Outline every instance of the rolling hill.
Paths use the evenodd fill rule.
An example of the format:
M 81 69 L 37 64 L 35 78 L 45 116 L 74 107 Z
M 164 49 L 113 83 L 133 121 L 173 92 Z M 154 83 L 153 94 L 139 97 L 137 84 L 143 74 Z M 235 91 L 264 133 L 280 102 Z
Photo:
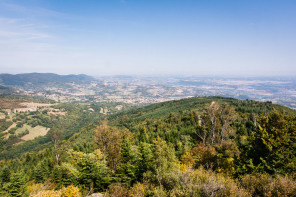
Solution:
M 296 111 L 270 102 L 262 102 L 250 100 L 240 100 L 222 97 L 195 97 L 159 103 L 107 115 L 98 115 L 98 110 L 88 110 L 89 106 L 81 104 L 62 104 L 57 107 L 66 110 L 67 115 L 59 117 L 51 116 L 55 120 L 48 119 L 53 125 L 47 135 L 13 145 L 1 142 L 5 150 L 1 150 L 0 177 L 4 183 L 0 188 L 0 192 L 8 195 L 12 192 L 6 184 L 11 184 L 7 174 L 11 174 L 12 180 L 19 180 L 18 176 L 25 177 L 21 184 L 28 186 L 27 195 L 35 192 L 39 195 L 46 193 L 53 194 L 54 190 L 63 192 L 65 188 L 81 192 L 83 196 L 93 192 L 103 192 L 110 196 L 177 196 L 213 196 L 244 196 L 292 196 L 296 193 L 295 174 L 296 168 L 295 163 Z M 36 192 L 30 188 L 42 188 Z M 43 117 L 43 113 L 33 118 Z
M 82 74 L 78 75 L 61 75 L 50 73 L 27 73 L 25 74 L 0 74 L 0 84 L 2 84 L 6 86 L 27 87 L 42 87 L 46 86 L 55 85 L 63 86 L 67 84 L 68 83 L 77 83 L 82 84 L 91 82 L 95 78 L 85 75 Z

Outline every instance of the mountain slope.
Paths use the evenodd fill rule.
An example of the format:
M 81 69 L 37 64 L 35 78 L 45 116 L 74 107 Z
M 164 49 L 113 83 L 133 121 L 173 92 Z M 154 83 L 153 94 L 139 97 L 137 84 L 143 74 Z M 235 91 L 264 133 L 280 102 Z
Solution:
M 91 191 L 96 192 L 105 192 L 111 196 L 134 196 L 140 192 L 141 196 L 207 196 L 211 196 L 215 193 L 219 196 L 229 196 L 233 194 L 240 196 L 267 196 L 265 191 L 259 188 L 268 188 L 269 195 L 276 196 L 295 196 L 296 191 L 295 176 L 296 178 L 295 154 L 294 150 L 296 135 L 296 118 L 294 110 L 268 102 L 246 101 L 220 97 L 198 97 L 160 103 L 108 116 L 97 116 L 96 111 L 87 112 L 88 106 L 68 104 L 60 106 L 66 110 L 68 115 L 57 119 L 49 135 L 35 140 L 11 147 L 1 153 L 0 172 L 4 185 L 0 184 L 0 193 L 7 194 L 12 193 L 7 184 L 12 184 L 19 176 L 27 178 L 22 184 L 33 187 L 53 185 L 55 190 L 74 186 L 85 195 Z M 41 192 L 50 192 L 48 188 Z
M 8 87 L 1 85 L 0 86 L 0 95 L 7 95 L 11 94 L 15 92 L 15 90 L 9 87 Z
M 26 74 L 18 74 L 14 75 L 10 74 L 0 74 L 0 83 L 7 86 L 17 86 L 24 87 L 29 86 L 33 87 L 34 86 L 38 87 L 39 86 L 46 86 L 54 84 L 63 85 L 66 83 L 88 83 L 93 80 L 95 79 L 91 77 L 86 75 L 61 75 L 50 73 L 28 73 Z
M 240 100 L 231 98 L 221 97 L 194 97 L 190 98 L 185 98 L 185 99 L 169 101 L 160 103 L 152 104 L 148 106 L 134 109 L 127 112 L 118 113 L 109 117 L 110 121 L 112 122 L 116 119 L 121 118 L 124 116 L 130 116 L 133 121 L 144 120 L 147 118 L 159 118 L 170 115 L 170 113 L 186 111 L 187 110 L 194 110 L 198 112 L 202 112 L 205 108 L 205 105 L 210 103 L 214 101 L 218 102 L 220 104 L 227 103 L 232 106 L 235 107 L 236 111 L 244 113 L 255 113 L 260 114 L 264 113 L 271 112 L 274 108 L 279 111 L 284 111 L 292 115 L 296 115 L 296 111 L 287 107 L 281 105 L 273 104 L 270 102 L 263 102 L 251 100 Z

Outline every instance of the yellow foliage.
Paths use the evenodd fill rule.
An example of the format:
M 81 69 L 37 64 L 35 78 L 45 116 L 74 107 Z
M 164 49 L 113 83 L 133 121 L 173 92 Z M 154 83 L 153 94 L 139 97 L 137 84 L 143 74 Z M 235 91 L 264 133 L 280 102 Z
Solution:
M 146 189 L 147 191 L 148 186 L 141 183 L 138 183 L 136 184 L 130 189 L 129 196 L 134 197 L 144 197 L 145 195 Z
M 98 160 L 103 160 L 104 156 L 100 149 L 96 149 L 95 151 L 94 149 L 94 154 Z
M 5 165 L 5 160 L 0 160 L 0 164 L 1 166 Z
M 30 197 L 81 197 L 81 195 L 79 191 L 79 188 L 75 187 L 72 185 L 66 188 L 64 188 L 61 190 L 53 191 L 55 190 L 44 190 L 44 189 L 46 186 L 42 184 L 31 184 L 33 185 L 29 185 L 28 189 L 30 194 Z M 39 191 L 42 190 L 44 191 Z
M 30 195 L 30 197 L 61 197 L 61 191 L 47 190 L 45 191 L 38 192 L 36 195 Z
M 30 195 L 36 194 L 44 190 L 44 185 L 40 183 L 38 184 L 28 184 L 28 190 L 27 188 L 28 193 L 32 194 Z
M 189 167 L 192 167 L 194 163 L 194 160 L 192 156 L 189 151 L 187 152 L 183 155 L 181 156 L 181 160 L 183 164 Z
M 186 173 L 188 170 L 187 166 L 184 164 L 180 164 L 180 170 L 184 173 Z
M 63 188 L 61 192 L 62 192 L 61 197 L 80 197 L 81 195 L 79 191 L 79 188 L 72 185 L 68 186 L 67 188 Z
M 50 182 L 47 182 L 43 184 L 39 183 L 35 183 L 32 181 L 31 180 L 28 184 L 27 191 L 28 194 L 30 194 L 30 196 L 42 195 L 46 195 L 44 194 L 41 193 L 44 192 L 51 191 L 55 186 L 55 184 Z

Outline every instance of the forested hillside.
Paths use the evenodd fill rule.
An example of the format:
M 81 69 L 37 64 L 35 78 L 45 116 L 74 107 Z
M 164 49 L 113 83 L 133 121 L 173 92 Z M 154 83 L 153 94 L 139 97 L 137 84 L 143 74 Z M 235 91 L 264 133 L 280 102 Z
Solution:
M 5 86 L 27 87 L 39 87 L 37 88 L 49 86 L 54 84 L 57 85 L 64 86 L 68 83 L 78 83 L 82 84 L 92 82 L 93 78 L 89 76 L 81 74 L 79 75 L 60 75 L 52 73 L 28 73 L 24 74 L 15 74 L 17 75 L 9 74 L 0 74 L 0 84 L 7 85 Z
M 154 104 L 149 106 L 111 114 L 107 115 L 99 114 L 99 110 L 87 111 L 89 106 L 66 104 L 59 106 L 68 112 L 68 116 L 63 116 L 53 122 L 52 128 L 48 135 L 1 150 L 0 173 L 1 196 L 85 196 L 95 193 L 103 193 L 107 196 L 296 196 L 296 160 L 295 156 L 296 144 L 296 112 L 286 107 L 275 105 L 270 102 L 260 102 L 249 100 L 243 101 L 229 98 L 217 97 L 198 97 Z

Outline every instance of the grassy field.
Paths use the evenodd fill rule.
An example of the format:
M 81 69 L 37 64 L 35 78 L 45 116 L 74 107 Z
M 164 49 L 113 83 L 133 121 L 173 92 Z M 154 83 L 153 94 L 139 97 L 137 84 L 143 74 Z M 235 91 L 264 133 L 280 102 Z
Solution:
M 0 113 L 0 119 L 5 119 L 5 114 L 1 112 Z
M 22 133 L 23 132 L 27 129 L 29 130 L 29 134 L 26 135 L 21 138 L 21 139 L 25 140 L 25 141 L 34 139 L 35 137 L 42 136 L 46 135 L 49 130 L 49 128 L 41 127 L 43 126 L 38 126 L 34 127 L 34 128 L 28 125 L 24 125 L 23 127 L 16 130 L 16 134 Z
M 53 106 L 54 104 L 39 103 L 31 102 L 24 102 L 19 104 L 22 106 L 24 106 L 30 108 L 47 107 L 46 108 Z

